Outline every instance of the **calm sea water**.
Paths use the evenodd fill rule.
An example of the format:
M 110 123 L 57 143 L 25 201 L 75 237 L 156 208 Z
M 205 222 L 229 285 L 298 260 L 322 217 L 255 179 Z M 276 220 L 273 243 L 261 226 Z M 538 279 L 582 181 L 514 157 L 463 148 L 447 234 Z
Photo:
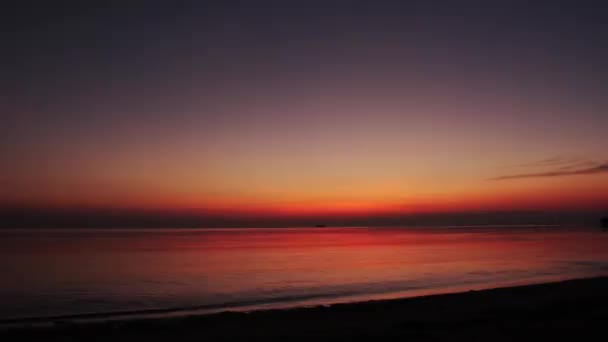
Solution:
M 167 230 L 68 230 L 0 231 L 0 319 L 163 309 L 203 310 L 244 309 L 331 303 L 382 298 L 390 298 L 602 275 L 608 275 L 608 233 L 585 227 L 454 227 L 448 228 L 350 228 Z

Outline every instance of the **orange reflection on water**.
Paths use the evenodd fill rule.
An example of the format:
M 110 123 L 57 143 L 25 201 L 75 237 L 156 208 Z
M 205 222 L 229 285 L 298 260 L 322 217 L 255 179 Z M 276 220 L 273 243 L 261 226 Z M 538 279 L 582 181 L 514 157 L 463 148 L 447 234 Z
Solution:
M 503 284 L 532 282 L 604 274 L 608 265 L 608 235 L 589 229 L 527 228 L 421 228 L 417 229 L 361 228 L 181 230 L 105 230 L 83 231 L 2 232 L 0 266 L 5 274 L 0 287 L 0 296 L 7 304 L 2 314 L 12 311 L 22 311 L 30 314 L 41 307 L 35 298 L 44 298 L 49 304 L 43 309 L 51 313 L 134 310 L 163 307 L 183 307 L 261 302 L 283 303 L 295 300 L 331 302 L 347 298 L 364 299 L 438 292 L 454 289 L 491 287 Z

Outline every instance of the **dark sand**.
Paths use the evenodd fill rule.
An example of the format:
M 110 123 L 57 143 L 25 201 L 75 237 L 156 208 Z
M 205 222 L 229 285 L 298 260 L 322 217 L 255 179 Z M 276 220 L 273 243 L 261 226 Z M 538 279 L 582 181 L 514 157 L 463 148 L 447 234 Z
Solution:
M 43 328 L 22 328 L 0 332 L 0 341 L 176 341 L 270 341 L 369 340 L 401 338 L 410 341 L 458 341 L 577 340 L 593 340 L 604 341 L 608 339 L 608 277 L 544 284 L 403 299 L 334 305 L 330 307 L 322 307 L 260 311 L 249 313 L 222 313 L 210 315 L 117 322 L 105 322 L 74 324 L 63 323 Z

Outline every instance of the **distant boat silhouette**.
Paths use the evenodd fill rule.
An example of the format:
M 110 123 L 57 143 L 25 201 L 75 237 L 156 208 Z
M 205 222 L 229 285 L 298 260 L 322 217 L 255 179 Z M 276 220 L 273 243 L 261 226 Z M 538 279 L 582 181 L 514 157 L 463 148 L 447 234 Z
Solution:
M 608 217 L 603 217 L 600 221 L 600 225 L 603 230 L 608 230 Z
M 325 224 L 318 224 L 314 226 L 318 228 L 325 227 L 327 226 Z

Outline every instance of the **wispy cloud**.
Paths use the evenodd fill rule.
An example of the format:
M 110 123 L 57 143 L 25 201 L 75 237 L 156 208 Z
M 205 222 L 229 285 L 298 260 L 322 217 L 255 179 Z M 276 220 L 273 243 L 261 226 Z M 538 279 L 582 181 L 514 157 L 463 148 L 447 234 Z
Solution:
M 554 164 L 555 167 L 560 166 L 556 169 L 542 172 L 520 173 L 491 178 L 491 180 L 508 180 L 530 178 L 555 177 L 581 175 L 587 175 L 603 173 L 608 173 L 608 162 L 600 163 L 596 163 L 588 161 L 583 162 L 578 162 L 572 165 Z
M 560 167 L 559 166 L 559 171 L 569 171 L 579 169 L 592 168 L 602 165 L 597 162 L 590 161 L 586 160 L 586 161 L 573 162 L 572 164 L 566 164 Z
M 589 162 L 588 160 L 577 157 L 567 156 L 558 156 L 535 161 L 514 165 L 516 167 L 530 167 L 534 168 L 541 167 L 567 167 L 583 162 Z

